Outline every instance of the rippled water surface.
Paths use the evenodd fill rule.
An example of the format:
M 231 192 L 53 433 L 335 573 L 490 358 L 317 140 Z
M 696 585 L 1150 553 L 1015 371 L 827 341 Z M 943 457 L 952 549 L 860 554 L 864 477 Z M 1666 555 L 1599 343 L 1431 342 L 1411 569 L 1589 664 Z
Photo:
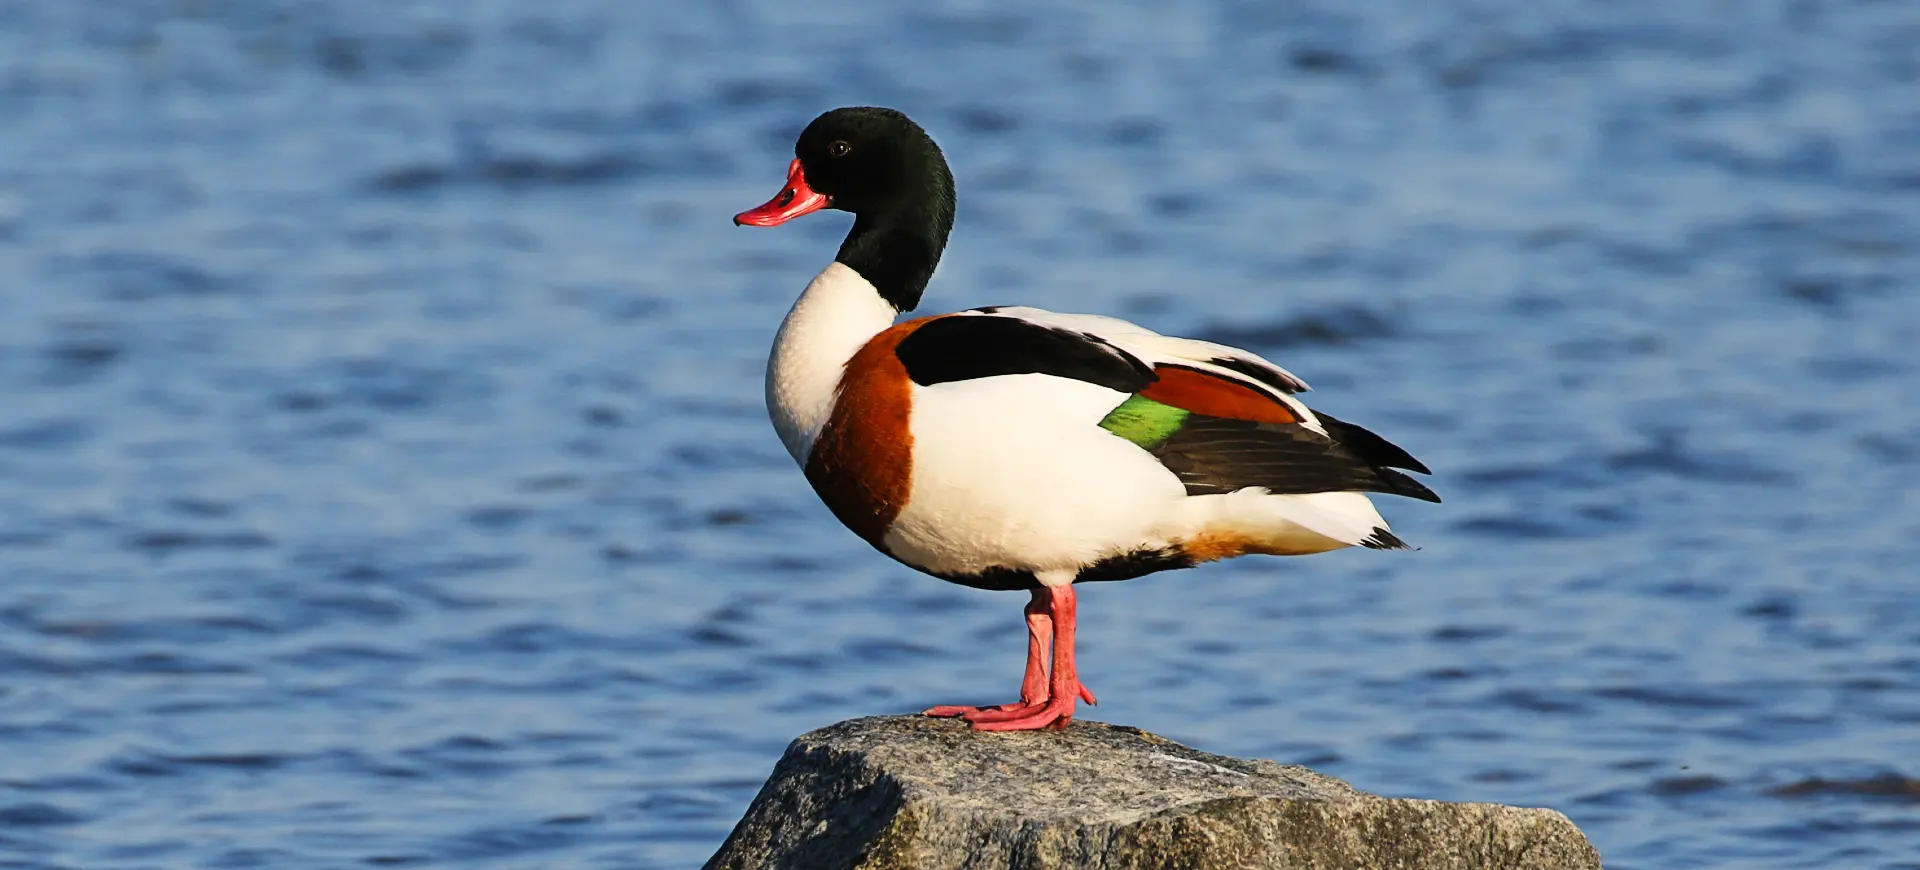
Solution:
M 0 867 L 694 867 L 718 845 L 790 737 L 841 718 L 1010 695 L 1022 651 L 1019 595 L 974 592 L 918 576 L 868 550 L 819 506 L 765 423 L 758 380 L 773 328 L 847 227 L 843 214 L 748 232 L 727 219 L 777 190 L 799 126 L 834 104 L 894 104 L 923 120 L 950 153 L 961 187 L 961 220 L 928 309 L 1012 302 L 1111 314 L 1260 349 L 1316 384 L 1316 405 L 1377 429 L 1432 464 L 1445 505 L 1381 500 L 1415 551 L 1249 561 L 1087 589 L 1082 672 L 1105 703 L 1090 716 L 1144 727 L 1213 751 L 1307 763 L 1380 793 L 1554 806 L 1581 824 L 1615 868 L 1920 868 L 1920 6 L 1897 2 L 1701 3 L 1147 3 L 713 4 L 0 0 Z

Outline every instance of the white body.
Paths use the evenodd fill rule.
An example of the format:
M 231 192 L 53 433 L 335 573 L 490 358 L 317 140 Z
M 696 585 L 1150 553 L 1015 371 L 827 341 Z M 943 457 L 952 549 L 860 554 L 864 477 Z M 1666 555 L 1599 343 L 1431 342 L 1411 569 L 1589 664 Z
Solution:
M 1074 570 L 1104 558 L 1144 548 L 1159 548 L 1207 535 L 1235 535 L 1260 540 L 1270 551 L 1303 554 L 1353 546 L 1387 525 L 1364 494 L 1348 492 L 1277 496 L 1257 487 L 1221 495 L 1188 496 L 1182 483 L 1147 451 L 1097 425 L 1129 395 L 1079 380 L 1037 374 L 1019 374 L 913 387 L 911 496 L 882 541 L 887 551 L 908 564 L 939 574 L 971 574 L 993 568 L 1031 569 L 1046 583 L 1070 582 Z M 813 279 L 780 328 L 768 366 L 767 395 L 771 418 L 788 450 L 802 466 L 832 409 L 843 367 L 868 339 L 892 325 L 894 311 L 856 271 L 835 262 Z M 1290 405 L 1309 428 L 1325 432 L 1309 410 L 1288 394 L 1206 362 L 1221 357 L 1252 361 L 1302 390 L 1299 380 L 1250 352 L 1204 342 L 1164 336 L 1115 318 L 1058 314 L 1028 307 L 959 315 L 1015 317 L 1095 334 L 1147 362 L 1174 362 L 1233 378 Z

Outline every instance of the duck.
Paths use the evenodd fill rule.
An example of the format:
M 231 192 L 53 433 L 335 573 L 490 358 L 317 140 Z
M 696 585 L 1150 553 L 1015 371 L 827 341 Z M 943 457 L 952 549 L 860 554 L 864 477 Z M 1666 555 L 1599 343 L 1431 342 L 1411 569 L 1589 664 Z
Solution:
M 1438 495 L 1406 472 L 1432 473 L 1408 452 L 1366 429 L 1309 409 L 1298 397 L 1309 385 L 1254 352 L 1203 340 L 1164 335 L 1119 318 L 996 305 L 911 319 L 946 247 L 957 214 L 953 174 L 941 150 L 922 127 L 894 108 L 843 107 L 820 114 L 799 133 L 784 186 L 769 202 L 735 215 L 735 225 L 773 227 L 823 209 L 850 212 L 854 219 L 832 262 L 811 279 L 776 331 L 765 376 L 766 401 L 776 434 L 834 518 L 880 553 L 931 577 L 982 590 L 1026 591 L 1027 659 L 1017 700 L 1000 705 L 935 705 L 924 715 L 959 718 L 981 731 L 1060 729 L 1072 721 L 1079 702 L 1097 703 L 1075 666 L 1076 584 L 1130 579 L 1245 555 L 1300 556 L 1347 548 L 1406 550 L 1368 496 L 1386 494 L 1438 503 Z

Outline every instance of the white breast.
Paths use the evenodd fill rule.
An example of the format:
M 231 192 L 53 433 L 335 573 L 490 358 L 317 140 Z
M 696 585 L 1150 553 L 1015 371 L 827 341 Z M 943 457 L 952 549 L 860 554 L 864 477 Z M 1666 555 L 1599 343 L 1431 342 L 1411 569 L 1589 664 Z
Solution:
M 812 280 L 782 323 L 770 354 L 766 379 L 766 399 L 772 423 L 790 454 L 804 467 L 813 444 L 833 408 L 835 394 L 848 360 L 872 337 L 890 326 L 897 313 L 856 270 L 834 261 Z

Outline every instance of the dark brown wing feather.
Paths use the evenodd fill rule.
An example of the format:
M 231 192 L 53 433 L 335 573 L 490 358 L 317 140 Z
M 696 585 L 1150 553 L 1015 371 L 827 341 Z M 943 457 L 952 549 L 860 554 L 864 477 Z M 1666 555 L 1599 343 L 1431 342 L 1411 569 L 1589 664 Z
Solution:
M 1424 473 L 1427 469 L 1403 450 L 1363 428 L 1316 414 L 1332 437 L 1322 435 L 1300 424 L 1280 424 L 1191 414 L 1177 431 L 1150 451 L 1181 480 L 1190 495 L 1217 494 L 1258 486 L 1276 493 L 1297 494 L 1343 491 L 1382 492 L 1438 503 L 1439 496 L 1418 481 L 1395 469 L 1395 465 Z

